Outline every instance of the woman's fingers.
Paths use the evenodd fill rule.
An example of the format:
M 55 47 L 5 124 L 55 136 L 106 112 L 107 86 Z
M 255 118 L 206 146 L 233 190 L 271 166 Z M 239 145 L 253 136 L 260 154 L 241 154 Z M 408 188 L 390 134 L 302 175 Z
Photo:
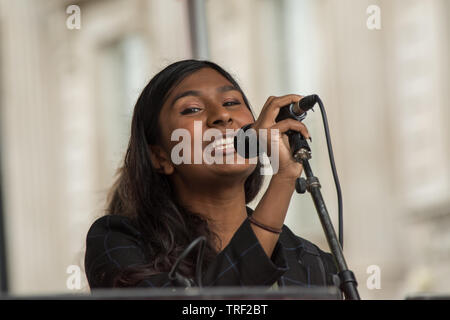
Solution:
M 275 120 L 279 112 L 280 108 L 293 103 L 297 102 L 303 98 L 303 96 L 294 94 L 289 94 L 291 95 L 287 95 L 279 97 L 270 96 L 263 107 L 260 115 L 258 118 L 260 128 L 266 128 L 275 125 Z
M 275 125 L 270 128 L 273 129 L 277 129 L 281 132 L 279 133 L 284 133 L 288 131 L 288 130 L 292 130 L 298 132 L 300 132 L 306 139 L 310 139 L 310 135 L 306 126 L 301 122 L 294 119 L 286 119 L 276 123 Z

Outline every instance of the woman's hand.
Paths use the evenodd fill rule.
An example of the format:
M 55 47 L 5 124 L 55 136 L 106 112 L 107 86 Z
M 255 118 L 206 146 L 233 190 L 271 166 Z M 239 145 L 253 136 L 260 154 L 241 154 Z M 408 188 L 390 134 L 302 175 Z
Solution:
M 292 94 L 279 97 L 272 96 L 267 99 L 258 118 L 252 126 L 258 134 L 260 128 L 267 130 L 267 141 L 260 141 L 260 143 L 266 143 L 268 155 L 272 155 L 272 147 L 279 147 L 279 161 L 278 159 L 279 166 L 278 171 L 273 175 L 276 177 L 290 179 L 295 179 L 299 177 L 302 171 L 302 165 L 294 160 L 290 148 L 288 136 L 285 133 L 289 130 L 300 132 L 306 139 L 310 138 L 309 132 L 303 123 L 294 119 L 287 119 L 277 122 L 275 120 L 279 113 L 280 108 L 293 103 L 297 102 L 303 98 L 303 96 Z M 272 133 L 275 144 L 272 146 Z M 278 135 L 274 130 L 274 129 L 278 129 Z
M 253 216 L 255 220 L 265 225 L 274 228 L 281 229 L 283 225 L 291 197 L 295 189 L 295 181 L 300 175 L 303 169 L 301 164 L 295 161 L 291 153 L 288 136 L 285 133 L 289 130 L 299 132 L 306 138 L 310 138 L 307 128 L 304 124 L 294 119 L 287 119 L 277 122 L 275 120 L 279 113 L 280 108 L 299 101 L 304 96 L 296 95 L 284 95 L 286 96 L 276 97 L 272 96 L 268 98 L 258 118 L 252 126 L 260 138 L 259 131 L 261 128 L 267 130 L 267 141 L 260 140 L 259 143 L 266 143 L 267 151 L 272 158 L 273 148 L 278 148 L 278 162 L 279 166 L 278 171 L 274 174 L 269 186 L 254 211 Z M 279 238 L 279 234 L 272 233 L 253 224 L 252 225 L 255 234 L 268 257 L 271 257 L 274 249 Z

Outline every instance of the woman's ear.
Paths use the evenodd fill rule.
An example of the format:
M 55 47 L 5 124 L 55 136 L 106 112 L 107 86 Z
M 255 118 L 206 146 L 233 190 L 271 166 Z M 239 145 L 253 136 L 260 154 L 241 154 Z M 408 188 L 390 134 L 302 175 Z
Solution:
M 174 170 L 174 167 L 170 159 L 170 157 L 160 146 L 156 145 L 150 145 L 150 158 L 153 166 L 156 170 L 157 172 L 168 175 L 172 174 Z

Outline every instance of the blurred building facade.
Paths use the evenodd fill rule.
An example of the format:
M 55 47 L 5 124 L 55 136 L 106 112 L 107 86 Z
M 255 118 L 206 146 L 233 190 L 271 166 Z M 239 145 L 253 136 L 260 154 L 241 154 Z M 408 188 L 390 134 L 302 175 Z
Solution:
M 344 195 L 345 254 L 350 268 L 356 273 L 362 298 L 403 298 L 408 294 L 421 291 L 450 292 L 450 156 L 449 103 L 450 3 L 445 0 L 283 0 L 207 1 L 205 5 L 210 58 L 230 71 L 242 85 L 256 114 L 270 95 L 318 93 L 327 110 L 337 167 Z M 84 241 L 89 225 L 103 213 L 106 195 L 125 151 L 133 106 L 141 90 L 154 74 L 171 62 L 192 57 L 187 0 L 87 0 L 83 1 L 29 0 L 0 0 L 0 106 L 1 154 L 9 281 L 12 294 L 74 292 L 67 287 L 68 267 L 75 264 L 83 271 Z M 318 111 L 305 121 L 313 136 L 313 170 L 320 179 L 325 200 L 337 229 L 337 204 L 320 116 Z M 293 195 L 286 222 L 297 234 L 316 243 L 324 250 L 329 250 L 309 195 Z M 381 29 L 370 30 L 367 25 L 369 7 L 374 5 L 381 9 Z M 80 6 L 81 29 L 68 29 L 69 5 Z M 381 272 L 381 289 L 371 289 L 366 283 L 375 264 Z M 89 290 L 83 275 L 80 292 Z M 254 208 L 262 193 L 250 206 Z

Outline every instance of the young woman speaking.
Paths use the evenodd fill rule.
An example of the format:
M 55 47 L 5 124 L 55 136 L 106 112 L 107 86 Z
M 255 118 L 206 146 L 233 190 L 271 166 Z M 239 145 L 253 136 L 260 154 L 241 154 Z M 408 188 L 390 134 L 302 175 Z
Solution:
M 201 282 L 203 286 L 321 286 L 334 285 L 333 276 L 337 271 L 332 256 L 311 243 L 295 235 L 284 223 L 290 200 L 295 189 L 295 181 L 302 171 L 302 166 L 292 158 L 287 137 L 284 133 L 288 130 L 300 131 L 304 137 L 309 138 L 308 130 L 301 122 L 291 119 L 275 122 L 280 108 L 300 100 L 303 96 L 291 95 L 268 98 L 258 118 L 255 120 L 246 97 L 236 81 L 221 67 L 209 61 L 185 60 L 170 65 L 153 77 L 142 92 L 135 106 L 131 127 L 131 135 L 123 164 L 118 173 L 118 178 L 111 190 L 105 216 L 95 221 L 88 232 L 85 261 L 85 270 L 91 288 L 120 287 L 162 287 L 183 285 L 169 274 L 180 255 L 198 237 L 203 236 L 207 239 L 201 266 L 197 265 L 198 246 L 179 262 L 176 279 L 186 279 L 195 284 L 196 269 L 201 267 Z M 261 165 L 239 157 L 226 133 L 232 129 L 237 130 L 248 124 L 256 130 L 267 130 L 269 134 L 278 129 L 279 143 L 267 146 L 278 148 L 278 170 L 272 177 L 267 189 L 254 211 L 246 205 L 257 195 L 262 185 Z M 195 123 L 200 123 L 203 130 L 216 129 L 223 133 L 223 138 L 216 141 L 192 141 L 191 157 L 198 155 L 198 142 L 202 151 L 213 143 L 213 156 L 234 157 L 232 163 L 210 163 L 189 161 L 176 164 L 173 160 L 172 148 L 178 143 L 171 138 L 174 130 L 183 129 L 194 137 Z

